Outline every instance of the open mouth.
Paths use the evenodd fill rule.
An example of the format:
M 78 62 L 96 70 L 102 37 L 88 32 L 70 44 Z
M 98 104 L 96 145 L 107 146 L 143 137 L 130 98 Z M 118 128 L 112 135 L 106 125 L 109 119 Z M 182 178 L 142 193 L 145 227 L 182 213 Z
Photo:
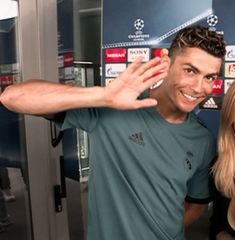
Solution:
M 194 101 L 198 99 L 197 97 L 193 97 L 193 96 L 182 92 L 182 95 L 187 99 L 190 101 Z

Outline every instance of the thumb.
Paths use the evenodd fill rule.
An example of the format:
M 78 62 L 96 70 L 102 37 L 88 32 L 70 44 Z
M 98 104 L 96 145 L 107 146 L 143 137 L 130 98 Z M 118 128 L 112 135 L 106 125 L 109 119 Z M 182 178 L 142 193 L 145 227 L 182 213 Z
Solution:
M 143 108 L 152 107 L 156 106 L 158 102 L 157 101 L 156 99 L 151 98 L 147 98 L 142 100 L 137 100 L 137 108 Z

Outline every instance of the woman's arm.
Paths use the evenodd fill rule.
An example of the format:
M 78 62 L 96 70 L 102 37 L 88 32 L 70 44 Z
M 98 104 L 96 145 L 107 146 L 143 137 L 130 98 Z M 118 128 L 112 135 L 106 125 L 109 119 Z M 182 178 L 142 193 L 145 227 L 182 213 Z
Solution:
M 227 217 L 228 217 L 228 221 L 231 227 L 235 230 L 235 197 L 234 197 L 230 200 L 230 204 L 229 205 Z

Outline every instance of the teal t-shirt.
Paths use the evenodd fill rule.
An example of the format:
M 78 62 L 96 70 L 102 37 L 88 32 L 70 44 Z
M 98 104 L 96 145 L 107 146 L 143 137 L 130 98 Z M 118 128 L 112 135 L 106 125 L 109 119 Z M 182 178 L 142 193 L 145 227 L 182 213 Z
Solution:
M 194 114 L 190 114 L 186 122 L 179 124 L 170 124 L 163 119 L 154 108 L 150 108 L 130 111 L 120 111 L 112 109 L 102 108 L 98 109 L 81 109 L 67 112 L 62 129 L 77 127 L 87 131 L 89 135 L 90 153 L 89 193 L 88 240 L 170 240 L 175 239 L 180 240 L 184 239 L 184 228 L 183 224 L 184 202 L 186 197 L 195 202 L 207 201 L 209 197 L 208 182 L 208 172 L 210 163 L 215 154 L 215 146 L 212 136 L 206 128 L 199 123 Z

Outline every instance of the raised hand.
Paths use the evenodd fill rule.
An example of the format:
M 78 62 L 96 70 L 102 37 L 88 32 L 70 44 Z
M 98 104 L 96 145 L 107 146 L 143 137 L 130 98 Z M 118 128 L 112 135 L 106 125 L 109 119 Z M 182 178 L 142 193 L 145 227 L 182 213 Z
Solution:
M 153 85 L 165 78 L 167 74 L 170 62 L 169 58 L 166 53 L 162 58 L 157 57 L 144 64 L 141 63 L 142 58 L 141 57 L 128 66 L 126 70 L 118 77 L 107 86 L 105 88 L 105 100 L 108 106 L 112 108 L 121 109 L 134 109 L 154 106 L 158 103 L 156 99 L 149 98 L 141 99 L 142 100 L 137 99 L 140 94 Z

